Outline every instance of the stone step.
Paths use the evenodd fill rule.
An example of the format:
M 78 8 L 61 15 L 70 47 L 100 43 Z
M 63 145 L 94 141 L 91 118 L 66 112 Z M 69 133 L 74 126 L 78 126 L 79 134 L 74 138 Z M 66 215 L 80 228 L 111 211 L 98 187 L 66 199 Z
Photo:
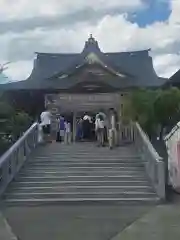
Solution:
M 115 171 L 107 170 L 109 171 L 104 170 L 84 171 L 78 171 L 80 170 L 74 171 L 47 171 L 49 170 L 42 171 L 38 171 L 26 170 L 19 173 L 18 176 L 31 176 L 35 177 L 38 176 L 42 176 L 45 178 L 51 176 L 61 176 L 59 177 L 64 176 L 82 176 L 109 176 L 113 175 L 117 176 L 121 175 L 122 176 L 126 175 L 135 176 L 144 176 L 145 178 L 145 174 L 144 172 L 140 170 L 140 171 L 137 170 L 133 171 L 129 170 L 125 171 L 118 170 L 120 171 L 114 170 Z
M 62 157 L 67 157 L 69 156 L 77 158 L 78 157 L 93 157 L 91 158 L 98 156 L 100 158 L 104 157 L 102 156 L 109 157 L 114 157 L 129 158 L 138 158 L 142 157 L 138 154 L 124 153 L 118 152 L 120 153 L 108 152 L 87 151 L 87 152 L 80 153 L 78 152 L 69 152 L 65 153 L 61 152 L 57 155 L 45 154 L 47 155 L 42 155 L 36 154 L 38 155 L 32 155 L 32 158 L 40 158 L 44 159 L 49 158 L 54 158 L 58 159 Z
M 113 154 L 105 153 L 105 154 L 93 152 L 89 152 L 85 153 L 75 153 L 77 154 L 72 153 L 62 154 L 64 153 L 59 153 L 59 155 L 52 155 L 40 156 L 36 156 L 32 159 L 40 159 L 44 160 L 49 159 L 56 159 L 69 158 L 67 157 L 74 158 L 79 158 L 83 159 L 86 158 L 91 159 L 95 158 L 102 159 L 104 158 L 109 159 L 109 158 L 114 159 L 112 158 L 119 159 L 117 158 L 126 159 L 138 159 L 141 157 L 138 155 L 133 155 L 125 154 L 127 155 L 117 154 Z
M 98 172 L 109 171 L 114 172 L 118 171 L 123 172 L 132 171 L 132 172 L 136 171 L 141 172 L 145 172 L 143 166 L 122 166 L 118 167 L 108 166 L 101 167 L 101 166 L 96 167 L 92 166 L 84 167 L 75 166 L 61 167 L 62 166 L 54 167 L 50 167 L 46 166 L 42 168 L 42 167 L 31 166 L 31 167 L 26 165 L 21 171 L 20 173 L 25 172 L 30 172 L 35 173 L 40 172 L 38 173 L 55 172 L 64 172 L 68 173 L 79 172 L 96 171 Z
M 99 148 L 94 146 L 94 144 L 83 144 L 66 146 L 58 143 L 53 151 L 53 144 L 46 148 L 43 147 L 36 150 L 26 163 L 9 187 L 4 196 L 4 201 L 10 205 L 33 205 L 46 204 L 87 203 L 103 203 L 132 204 L 136 203 L 141 204 L 142 202 L 151 203 L 155 203 L 159 200 L 153 190 L 145 173 L 144 164 L 134 147 L 127 147 L 117 148 L 111 151 L 107 148 Z
M 114 198 L 109 197 L 105 198 L 98 197 L 92 198 L 93 197 L 87 198 L 89 197 L 79 198 L 39 198 L 33 199 L 35 198 L 19 199 L 13 198 L 7 199 L 5 200 L 6 206 L 32 206 L 47 205 L 64 204 L 62 205 L 69 204 L 78 204 L 76 205 L 83 204 L 101 204 L 99 205 L 106 204 L 120 204 L 124 206 L 125 205 L 132 205 L 130 206 L 137 204 L 138 206 L 142 204 L 157 205 L 159 202 L 159 198 L 155 197 L 142 197 L 144 198 L 138 197 L 132 197 L 128 198 L 127 196 L 125 197 L 120 197 Z
M 29 181 L 17 181 L 17 180 L 12 182 L 11 185 L 11 187 L 36 187 L 34 186 L 41 187 L 45 187 L 43 186 L 49 187 L 53 187 L 58 186 L 62 187 L 73 186 L 71 187 L 80 186 L 88 187 L 91 186 L 101 186 L 99 187 L 108 186 L 143 186 L 148 187 L 150 186 L 148 181 L 147 179 L 139 180 L 133 180 L 133 181 L 128 179 L 122 180 L 105 180 L 93 180 L 95 179 L 84 181 L 86 180 L 78 180 L 80 181 L 75 180 L 71 181 L 72 180 L 61 181 L 63 180 L 45 181 L 40 180 L 42 179 L 38 179 L 38 181 L 32 181 L 32 179 L 29 179 Z
M 92 158 L 81 158 L 83 159 L 76 158 L 58 159 L 48 159 L 44 160 L 42 159 L 37 159 L 32 161 L 28 161 L 28 163 L 29 165 L 38 163 L 49 164 L 53 163 L 55 164 L 72 163 L 100 163 L 98 164 L 105 163 L 138 163 L 145 163 L 145 162 L 138 158 L 136 159 L 130 159 L 112 158 L 108 159 L 102 158 L 103 159 L 98 159 L 98 157 L 94 159 Z
M 126 155 L 118 154 L 111 154 L 93 153 L 89 152 L 88 154 L 75 154 L 71 153 L 67 154 L 61 154 L 53 156 L 49 155 L 51 156 L 46 155 L 46 156 L 35 155 L 37 156 L 32 156 L 28 159 L 35 161 L 33 160 L 40 160 L 55 159 L 55 160 L 72 158 L 73 159 L 92 159 L 101 159 L 99 160 L 108 159 L 125 159 L 123 160 L 131 159 L 133 160 L 142 159 L 140 155 L 132 155 L 124 154 Z
M 72 181 L 87 181 L 91 180 L 98 181 L 110 181 L 108 182 L 114 181 L 118 181 L 127 180 L 131 181 L 140 180 L 144 180 L 145 178 L 144 176 L 140 176 L 124 175 L 119 175 L 97 176 L 99 175 L 94 176 L 90 175 L 91 176 L 78 176 L 74 175 L 68 176 L 69 175 L 63 176 L 48 176 L 50 175 L 44 176 L 24 176 L 20 175 L 22 176 L 17 176 L 17 180 L 20 181 L 26 182 L 33 181 L 31 182 L 41 181 L 45 183 L 45 182 L 52 181 L 67 181 L 65 180 Z
M 95 151 L 91 150 L 93 151 L 82 152 L 84 153 L 78 152 L 69 152 L 65 153 L 61 152 L 60 153 L 56 155 L 48 154 L 42 155 L 38 154 L 36 155 L 32 155 L 31 159 L 47 159 L 47 158 L 51 159 L 53 158 L 55 159 L 64 158 L 62 157 L 66 158 L 70 156 L 75 158 L 80 157 L 91 157 L 93 158 L 98 156 L 99 158 L 106 157 L 113 157 L 117 158 L 118 157 L 127 159 L 128 158 L 138 158 L 142 157 L 138 154 L 121 152 L 117 153 L 115 153 L 110 151 L 106 152 L 99 152 Z
M 66 161 L 62 162 L 54 162 L 48 161 L 50 162 L 29 162 L 26 166 L 29 168 L 33 166 L 36 167 L 49 167 L 47 168 L 54 167 L 103 167 L 118 167 L 131 166 L 142 167 L 143 165 L 143 163 L 141 162 L 84 162 L 70 162 Z
M 109 151 L 109 148 L 107 147 L 96 147 L 96 143 L 94 142 L 81 142 L 79 143 L 72 143 L 71 145 L 67 145 L 63 143 L 58 143 L 56 147 L 53 150 L 50 145 L 50 149 L 54 151 L 51 151 L 52 154 L 57 154 L 61 151 L 78 150 L 86 151 L 84 150 L 95 150 L 95 149 L 100 151 L 104 151 L 105 150 Z M 133 144 L 123 145 L 119 146 L 121 147 L 115 148 L 114 147 L 113 151 L 121 151 L 125 150 L 128 151 L 132 151 L 136 149 L 135 145 L 132 143 Z M 42 149 L 44 150 L 43 152 L 45 152 L 44 146 L 43 146 L 38 149 Z M 40 152 L 42 153 L 42 151 Z M 54 143 L 53 144 L 54 146 Z
M 121 192 L 136 193 L 143 193 L 154 193 L 152 189 L 152 187 L 148 186 L 112 186 L 104 186 L 100 185 L 98 186 L 45 186 L 39 186 L 33 185 L 35 186 L 28 186 L 12 187 L 10 186 L 6 193 L 22 193 L 32 193 L 39 192 L 37 193 L 52 192 L 67 192 L 69 193 L 74 192 L 78 191 L 76 192 L 87 193 L 104 191 L 102 192 L 116 192 L 123 193 Z
M 50 151 L 48 150 L 47 152 L 45 148 L 41 149 L 44 151 L 39 150 L 35 152 L 34 153 L 35 156 L 58 156 L 61 154 L 70 154 L 68 153 L 77 154 L 82 154 L 97 153 L 113 155 L 113 154 L 120 155 L 138 155 L 138 151 L 137 153 L 136 149 L 126 148 L 114 148 L 111 152 L 108 147 L 102 148 L 97 148 L 93 146 L 94 147 L 88 148 L 76 148 L 78 147 L 72 148 L 64 148 L 64 146 L 60 148 L 59 147 L 59 151 L 53 152 L 52 150 Z
M 66 198 L 64 199 L 77 198 L 81 199 L 86 198 L 102 198 L 100 199 L 107 198 L 111 198 L 115 199 L 120 198 L 129 198 L 127 199 L 134 198 L 156 198 L 156 196 L 154 193 L 142 192 L 106 192 L 100 191 L 102 192 L 90 192 L 92 193 L 84 192 L 85 193 L 79 192 L 39 192 L 33 193 L 35 192 L 21 192 L 15 193 L 17 192 L 12 193 L 8 193 L 4 195 L 5 199 L 47 199 L 52 198 L 57 199 Z

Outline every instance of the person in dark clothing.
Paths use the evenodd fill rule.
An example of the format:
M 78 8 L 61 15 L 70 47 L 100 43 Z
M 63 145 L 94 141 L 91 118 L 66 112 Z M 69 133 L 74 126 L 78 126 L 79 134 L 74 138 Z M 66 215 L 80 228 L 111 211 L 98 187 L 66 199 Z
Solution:
M 57 135 L 56 140 L 57 142 L 61 142 L 64 141 L 65 129 L 65 122 L 64 117 L 60 116 L 57 120 Z
M 81 119 L 80 118 L 77 122 L 77 128 L 76 139 L 79 141 L 81 141 L 83 137 L 83 120 Z
M 59 125 L 60 119 L 61 118 L 57 117 L 56 122 L 56 130 L 57 128 L 56 133 L 56 142 L 60 142 L 60 129 Z
M 83 137 L 86 141 L 89 137 L 90 130 L 89 127 L 90 127 L 89 124 L 89 120 L 87 119 L 83 121 Z

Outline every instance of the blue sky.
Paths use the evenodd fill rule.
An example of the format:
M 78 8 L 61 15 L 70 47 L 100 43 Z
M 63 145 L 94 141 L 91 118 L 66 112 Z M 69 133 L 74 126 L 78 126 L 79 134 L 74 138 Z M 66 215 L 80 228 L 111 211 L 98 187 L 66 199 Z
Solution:
M 172 76 L 180 67 L 180 0 L 93 0 L 89 1 L 83 0 L 24 0 L 1 0 L 0 17 L 0 43 L 1 47 L 0 54 L 0 63 L 11 61 L 9 68 L 4 73 L 14 80 L 22 80 L 27 78 L 32 70 L 35 56 L 34 52 L 81 52 L 90 33 L 96 38 L 102 51 L 106 52 L 141 50 L 150 48 L 153 61 L 154 68 L 159 76 L 168 77 Z
M 170 0 L 144 0 L 144 1 L 147 5 L 142 12 L 142 10 L 137 11 L 133 13 L 129 13 L 129 20 L 132 22 L 137 22 L 140 27 L 144 27 L 158 21 L 166 21 L 169 17 L 171 13 L 171 7 Z

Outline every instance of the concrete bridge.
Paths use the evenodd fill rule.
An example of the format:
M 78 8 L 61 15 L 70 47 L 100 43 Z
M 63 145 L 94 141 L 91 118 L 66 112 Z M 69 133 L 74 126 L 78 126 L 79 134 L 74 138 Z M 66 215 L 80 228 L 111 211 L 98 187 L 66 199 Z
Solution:
M 163 160 L 154 149 L 145 133 L 142 130 L 138 123 L 132 124 L 133 136 L 129 144 L 124 144 L 112 151 L 107 148 L 98 148 L 92 143 L 74 143 L 71 145 L 66 145 L 55 143 L 44 146 L 38 146 L 38 125 L 35 123 L 14 146 L 0 158 L 0 180 L 1 208 L 3 213 L 15 234 L 22 240 L 38 239 L 95 239 L 110 240 L 117 234 L 147 211 L 154 205 L 165 199 L 165 169 Z

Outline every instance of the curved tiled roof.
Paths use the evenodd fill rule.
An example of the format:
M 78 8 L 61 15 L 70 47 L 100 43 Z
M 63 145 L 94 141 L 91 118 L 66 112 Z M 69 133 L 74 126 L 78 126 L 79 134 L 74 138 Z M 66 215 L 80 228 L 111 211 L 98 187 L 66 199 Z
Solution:
M 179 70 L 174 74 L 172 75 L 166 83 L 167 86 L 171 85 L 172 86 L 180 86 L 180 70 Z
M 58 84 L 52 81 L 52 80 L 48 82 L 48 79 L 51 79 L 55 76 L 63 74 L 67 75 L 72 72 L 72 70 L 79 66 L 83 65 L 88 54 L 93 53 L 97 56 L 106 67 L 108 67 L 116 72 L 119 72 L 125 74 L 131 78 L 131 79 L 122 80 L 121 78 L 111 81 L 111 85 L 114 82 L 114 85 L 119 88 L 124 85 L 131 87 L 149 87 L 154 86 L 156 87 L 162 84 L 154 70 L 151 56 L 149 56 L 149 49 L 140 51 L 122 52 L 115 52 L 117 53 L 109 52 L 105 53 L 101 51 L 96 40 L 91 36 L 85 44 L 83 51 L 80 53 L 42 53 L 36 52 L 37 56 L 34 62 L 34 67 L 30 76 L 27 80 L 17 84 L 22 87 L 24 84 L 29 88 L 43 88 L 46 86 L 48 87 L 53 85 L 62 88 L 74 82 L 73 78 L 67 79 L 59 79 Z M 132 76 L 135 79 L 132 82 Z M 67 83 L 67 81 L 71 81 L 71 83 Z M 124 83 L 122 82 L 127 81 Z

